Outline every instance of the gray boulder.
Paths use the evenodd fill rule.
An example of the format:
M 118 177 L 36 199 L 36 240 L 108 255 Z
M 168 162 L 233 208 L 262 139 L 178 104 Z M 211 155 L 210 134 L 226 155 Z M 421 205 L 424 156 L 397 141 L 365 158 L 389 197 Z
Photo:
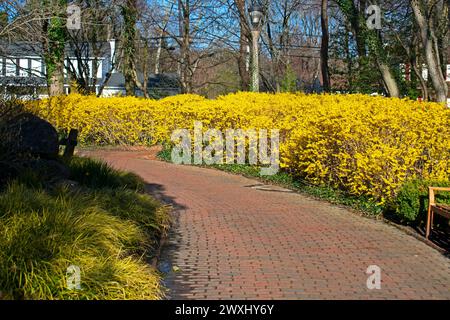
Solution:
M 17 116 L 8 121 L 6 127 L 8 134 L 6 138 L 6 142 L 10 150 L 14 150 L 14 152 L 22 154 L 28 154 L 47 159 L 53 159 L 57 158 L 59 151 L 59 143 L 57 131 L 50 123 L 30 113 L 25 113 Z

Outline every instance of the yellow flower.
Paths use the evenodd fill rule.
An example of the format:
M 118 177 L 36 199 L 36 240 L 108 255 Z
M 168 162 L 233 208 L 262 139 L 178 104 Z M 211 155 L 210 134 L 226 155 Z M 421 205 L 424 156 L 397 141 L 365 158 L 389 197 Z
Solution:
M 359 94 L 351 95 L 324 95 L 248 93 L 241 92 L 209 100 L 196 95 L 182 95 L 156 100 L 127 97 L 100 98 L 75 94 L 29 103 L 29 109 L 50 122 L 59 130 L 80 129 L 80 144 L 119 145 L 151 145 L 170 142 L 171 133 L 176 129 L 192 129 L 195 121 L 203 121 L 204 129 L 213 128 L 224 131 L 231 128 L 279 129 L 281 136 L 281 166 L 295 175 L 314 183 L 331 185 L 357 195 L 365 195 L 383 202 L 394 194 L 405 180 L 415 177 L 448 180 L 450 175 L 450 109 L 436 103 L 421 103 L 404 99 L 373 97 Z

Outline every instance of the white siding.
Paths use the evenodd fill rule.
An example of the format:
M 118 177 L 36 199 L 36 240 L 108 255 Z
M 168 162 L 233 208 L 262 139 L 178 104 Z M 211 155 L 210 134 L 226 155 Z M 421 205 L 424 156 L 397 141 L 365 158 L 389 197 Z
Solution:
M 126 93 L 126 91 L 124 89 L 106 88 L 102 91 L 102 97 L 109 97 L 121 95 L 125 95 Z

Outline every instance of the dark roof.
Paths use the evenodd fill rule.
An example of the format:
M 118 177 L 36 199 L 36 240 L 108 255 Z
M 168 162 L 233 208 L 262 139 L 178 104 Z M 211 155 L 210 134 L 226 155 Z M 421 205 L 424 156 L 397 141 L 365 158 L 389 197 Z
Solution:
M 28 42 L 22 41 L 13 43 L 5 41 L 0 41 L 0 56 L 11 56 L 15 57 L 28 56 L 42 56 L 42 44 L 34 42 Z M 111 54 L 111 50 L 109 42 L 100 42 L 96 45 L 98 45 L 101 57 L 109 57 Z M 92 53 L 92 45 L 88 43 L 84 44 L 86 45 L 80 44 L 78 49 L 84 51 L 83 56 L 87 55 L 87 53 Z M 66 45 L 66 55 L 70 56 L 74 56 L 75 48 L 70 45 Z
M 5 77 L 0 77 L 0 86 L 32 86 L 30 87 L 39 86 L 45 86 L 47 85 L 46 80 L 45 78 L 39 77 L 14 77 L 9 76 Z
M 106 87 L 115 87 L 113 88 L 119 87 L 121 88 L 125 87 L 125 79 L 122 73 L 114 72 L 116 73 L 112 73 L 106 85 Z
M 16 57 L 25 56 L 40 56 L 42 49 L 42 45 L 38 43 L 26 42 L 22 41 L 20 42 L 16 42 L 12 43 L 4 41 L 0 41 L 0 56 L 12 56 Z
M 159 74 L 157 75 L 153 74 L 149 76 L 148 82 L 148 86 L 149 88 L 153 88 L 162 89 L 160 90 L 178 88 L 180 87 L 180 80 L 178 74 L 174 73 L 166 73 L 164 74 Z
M 148 82 L 148 89 L 151 90 L 156 89 L 161 91 L 178 89 L 180 87 L 179 82 L 179 76 L 175 73 L 168 73 L 166 74 L 157 74 L 159 75 L 153 74 L 149 75 Z M 122 73 L 117 72 L 112 74 L 108 82 L 105 87 L 114 88 L 118 87 L 123 88 L 125 87 L 125 79 Z M 143 80 L 143 73 L 138 73 L 139 80 L 142 82 Z

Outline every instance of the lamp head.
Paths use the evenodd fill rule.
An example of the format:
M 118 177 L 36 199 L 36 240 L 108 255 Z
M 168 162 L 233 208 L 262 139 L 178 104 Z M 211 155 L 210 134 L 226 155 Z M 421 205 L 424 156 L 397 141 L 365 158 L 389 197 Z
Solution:
M 256 5 L 252 5 L 249 9 L 249 13 L 251 20 L 252 25 L 256 28 L 260 26 L 263 16 L 263 7 L 257 4 Z

